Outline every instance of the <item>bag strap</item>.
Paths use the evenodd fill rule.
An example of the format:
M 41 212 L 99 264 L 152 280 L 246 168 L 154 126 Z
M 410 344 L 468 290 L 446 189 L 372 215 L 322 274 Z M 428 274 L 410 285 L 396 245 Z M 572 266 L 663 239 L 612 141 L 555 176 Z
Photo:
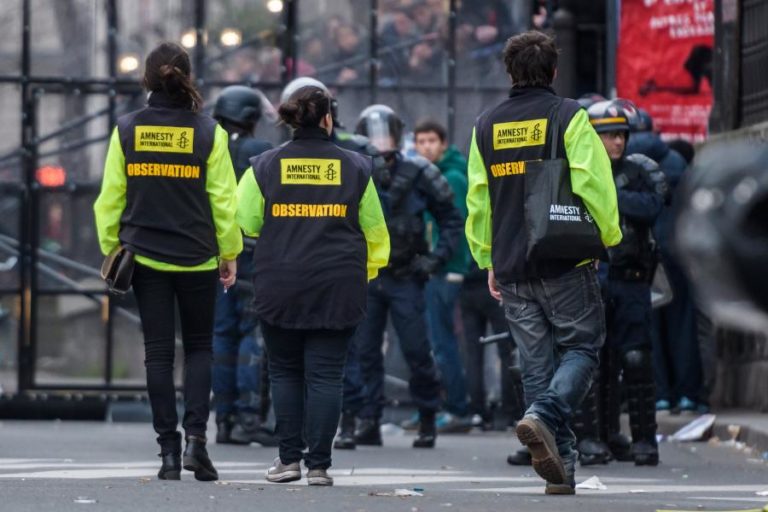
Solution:
M 558 99 L 550 109 L 547 115 L 550 125 L 550 133 L 551 137 L 550 140 L 550 159 L 553 160 L 557 159 L 557 154 L 560 129 L 560 108 L 563 102 L 563 98 L 558 96 Z

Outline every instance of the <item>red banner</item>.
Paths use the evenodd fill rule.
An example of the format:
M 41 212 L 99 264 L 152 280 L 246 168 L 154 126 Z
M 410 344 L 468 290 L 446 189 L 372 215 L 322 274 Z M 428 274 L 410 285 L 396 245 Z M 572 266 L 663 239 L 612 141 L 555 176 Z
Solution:
M 712 67 L 714 40 L 714 0 L 621 0 L 621 16 L 617 63 L 617 92 L 619 97 L 630 99 L 652 115 L 655 129 L 667 139 L 682 138 L 698 143 L 706 138 L 708 122 L 712 101 Z

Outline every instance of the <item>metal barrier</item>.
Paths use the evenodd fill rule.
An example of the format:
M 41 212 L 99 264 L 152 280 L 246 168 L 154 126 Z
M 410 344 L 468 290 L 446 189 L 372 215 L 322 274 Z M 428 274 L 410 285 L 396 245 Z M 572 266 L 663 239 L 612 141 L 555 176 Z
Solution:
M 741 18 L 741 96 L 741 126 L 745 126 L 768 120 L 768 74 L 764 71 L 768 65 L 768 3 L 762 0 L 743 0 Z
M 20 91 L 21 129 L 20 145 L 0 155 L 0 180 L 3 168 L 19 168 L 19 181 L 0 183 L 0 326 L 9 318 L 17 319 L 15 352 L 16 394 L 40 398 L 89 396 L 108 401 L 119 395 L 133 396 L 144 388 L 141 382 L 123 382 L 115 377 L 116 322 L 139 323 L 130 298 L 111 298 L 97 279 L 98 252 L 81 257 L 63 255 L 46 248 L 41 236 L 42 209 L 52 197 L 65 197 L 70 208 L 84 214 L 79 217 L 72 215 L 72 230 L 82 230 L 91 200 L 98 191 L 99 182 L 78 180 L 54 188 L 41 185 L 36 174 L 41 161 L 105 144 L 120 114 L 138 106 L 142 91 L 137 77 L 124 76 L 117 68 L 122 45 L 128 44 L 121 37 L 119 17 L 122 8 L 133 8 L 133 3 L 122 0 L 81 0 L 103 16 L 99 37 L 104 40 L 102 56 L 107 62 L 107 77 L 35 73 L 32 26 L 41 6 L 61 6 L 47 0 L 6 0 L 4 7 L 20 6 L 21 40 L 18 73 L 0 74 L 0 85 L 15 85 Z M 383 100 L 398 108 L 411 126 L 421 117 L 431 116 L 447 125 L 450 139 L 463 147 L 468 142 L 475 116 L 489 104 L 505 97 L 508 87 L 506 76 L 497 56 L 506 37 L 529 24 L 531 6 L 521 7 L 525 2 L 508 2 L 509 11 L 520 18 L 497 33 L 495 40 L 466 50 L 459 34 L 466 30 L 469 2 L 445 1 L 445 30 L 439 34 L 442 58 L 433 75 L 417 79 L 384 74 L 395 54 L 436 39 L 438 34 L 405 38 L 387 43 L 380 37 L 384 26 L 379 0 L 360 1 L 360 12 L 346 13 L 356 24 L 366 27 L 360 33 L 365 52 L 319 65 L 312 73 L 333 76 L 350 66 L 362 70 L 360 79 L 342 83 L 327 81 L 339 99 L 343 118 L 350 125 L 362 107 Z M 323 9 L 310 0 L 283 0 L 281 17 L 272 34 L 245 34 L 238 46 L 214 51 L 208 40 L 211 4 L 206 0 L 191 0 L 194 44 L 191 49 L 196 83 L 206 97 L 225 86 L 237 84 L 257 86 L 275 101 L 285 83 L 301 74 L 302 44 L 311 37 L 304 30 L 311 20 L 303 20 L 303 9 Z M 103 360 L 90 382 L 74 379 L 39 378 L 41 331 L 49 328 L 50 300 L 63 296 L 77 297 L 101 310 Z M 268 78 L 244 76 L 235 80 L 216 76 L 215 70 L 241 52 L 269 47 L 279 51 L 279 74 Z M 45 112 L 40 103 L 51 97 L 106 98 L 106 105 L 60 123 L 48 133 L 38 134 Z M 582 33 L 604 34 L 600 26 L 577 27 L 571 23 L 565 29 Z M 595 89 L 603 90 L 604 65 L 597 65 Z M 5 202 L 9 211 L 18 211 L 18 220 L 11 225 L 2 213 Z M 558 82 L 567 90 L 573 90 L 573 80 L 562 72 Z M 93 236 L 85 242 L 79 232 L 72 236 L 73 246 L 93 244 Z M 106 123 L 106 130 L 86 132 L 97 123 Z M 59 142 L 55 149 L 43 149 L 52 142 Z M 161 0 L 176 5 L 179 0 Z

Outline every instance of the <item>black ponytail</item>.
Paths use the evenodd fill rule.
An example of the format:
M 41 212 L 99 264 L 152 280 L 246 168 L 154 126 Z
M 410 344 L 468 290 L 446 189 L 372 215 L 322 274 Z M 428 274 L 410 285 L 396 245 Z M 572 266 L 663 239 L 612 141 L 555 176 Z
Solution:
M 166 42 L 161 44 L 148 55 L 145 62 L 145 72 L 143 82 L 144 87 L 151 91 L 162 91 L 173 99 L 187 106 L 195 112 L 201 109 L 203 102 L 202 98 L 191 80 L 191 67 L 189 55 L 184 49 L 175 43 Z
M 329 94 L 321 88 L 313 86 L 305 86 L 297 90 L 290 96 L 288 100 L 280 105 L 278 112 L 283 122 L 294 128 L 307 127 L 315 127 L 319 126 L 320 122 L 327 114 L 331 113 L 331 98 Z

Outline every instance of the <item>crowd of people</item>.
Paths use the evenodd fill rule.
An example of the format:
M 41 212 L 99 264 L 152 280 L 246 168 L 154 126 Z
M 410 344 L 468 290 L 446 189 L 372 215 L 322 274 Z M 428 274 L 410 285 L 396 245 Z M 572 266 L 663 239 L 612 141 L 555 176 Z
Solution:
M 514 85 L 510 99 L 480 116 L 467 157 L 450 141 L 445 127 L 429 118 L 409 128 L 389 105 L 372 105 L 361 111 L 353 134 L 339 129 L 337 103 L 321 80 L 300 77 L 284 89 L 278 115 L 291 129 L 291 139 L 277 149 L 252 137 L 265 97 L 248 87 L 232 86 L 220 92 L 211 118 L 196 113 L 201 101 L 189 79 L 189 58 L 181 48 L 166 43 L 149 55 L 144 83 L 151 92 L 148 108 L 121 118 L 110 145 L 102 192 L 95 206 L 101 248 L 106 255 L 122 245 L 135 253 L 134 286 L 144 329 L 150 397 L 163 464 L 158 477 L 178 480 L 182 464 L 172 384 L 174 296 L 179 303 L 185 352 L 185 467 L 202 481 L 218 478 L 206 448 L 207 391 L 213 387 L 218 443 L 279 445 L 280 454 L 266 476 L 274 483 L 301 479 L 300 460 L 306 460 L 311 485 L 330 485 L 331 443 L 337 449 L 382 445 L 381 422 L 386 401 L 382 344 L 389 319 L 410 372 L 409 391 L 417 413 L 402 425 L 416 431 L 413 448 L 434 448 L 439 434 L 513 426 L 526 449 L 509 456 L 509 464 L 533 464 L 552 494 L 573 494 L 573 467 L 626 459 L 638 465 L 657 465 L 656 410 L 706 411 L 698 350 L 697 311 L 672 247 L 670 215 L 674 206 L 674 189 L 693 153 L 689 145 L 664 143 L 653 130 L 651 117 L 628 102 L 587 95 L 578 101 L 558 98 L 550 88 L 558 55 L 551 38 L 534 31 L 508 40 L 503 61 Z M 594 256 L 525 256 L 521 218 L 502 197 L 523 197 L 520 182 L 501 178 L 525 174 L 526 166 L 545 158 L 570 164 L 574 189 L 600 230 L 600 252 Z M 442 2 L 414 1 L 411 6 L 391 8 L 382 35 L 394 49 L 402 39 L 440 33 Z M 331 60 L 350 64 L 321 78 L 355 81 L 361 34 L 341 20 L 330 33 L 340 53 Z M 488 402 L 484 339 L 495 339 L 501 368 L 501 401 L 495 408 Z M 479 20 L 464 40 L 471 45 L 506 39 L 505 29 L 482 25 L 480 18 L 505 22 L 486 4 L 472 11 Z M 436 38 L 393 51 L 383 64 L 397 74 L 432 51 L 416 49 Z M 661 261 L 674 291 L 673 302 L 652 312 L 651 285 Z M 631 439 L 622 434 L 618 419 L 624 398 L 630 415 Z M 196 169 L 186 181 L 169 169 L 181 164 Z M 515 124 L 506 140 L 502 120 L 542 116 Z M 403 138 L 410 128 L 416 155 L 403 153 Z M 166 207 L 175 212 L 170 226 L 158 226 Z M 275 430 L 268 425 L 270 406 L 275 409 Z M 194 214 L 184 222 L 178 213 L 191 207 Z
M 389 2 L 379 2 L 376 39 L 378 85 L 421 84 L 435 85 L 447 83 L 448 71 L 446 64 L 451 43 L 449 35 L 449 6 L 445 0 L 398 0 Z M 350 15 L 330 14 L 302 23 L 295 66 L 297 75 L 314 76 L 330 86 L 354 85 L 368 83 L 370 77 L 371 35 L 366 26 L 368 21 L 354 12 Z M 470 75 L 503 78 L 503 69 L 496 58 L 507 38 L 516 31 L 508 2 L 501 0 L 476 0 L 459 2 L 455 42 L 458 65 Z M 234 81 L 277 82 L 281 80 L 281 48 L 270 44 L 242 47 L 222 62 L 221 78 Z

